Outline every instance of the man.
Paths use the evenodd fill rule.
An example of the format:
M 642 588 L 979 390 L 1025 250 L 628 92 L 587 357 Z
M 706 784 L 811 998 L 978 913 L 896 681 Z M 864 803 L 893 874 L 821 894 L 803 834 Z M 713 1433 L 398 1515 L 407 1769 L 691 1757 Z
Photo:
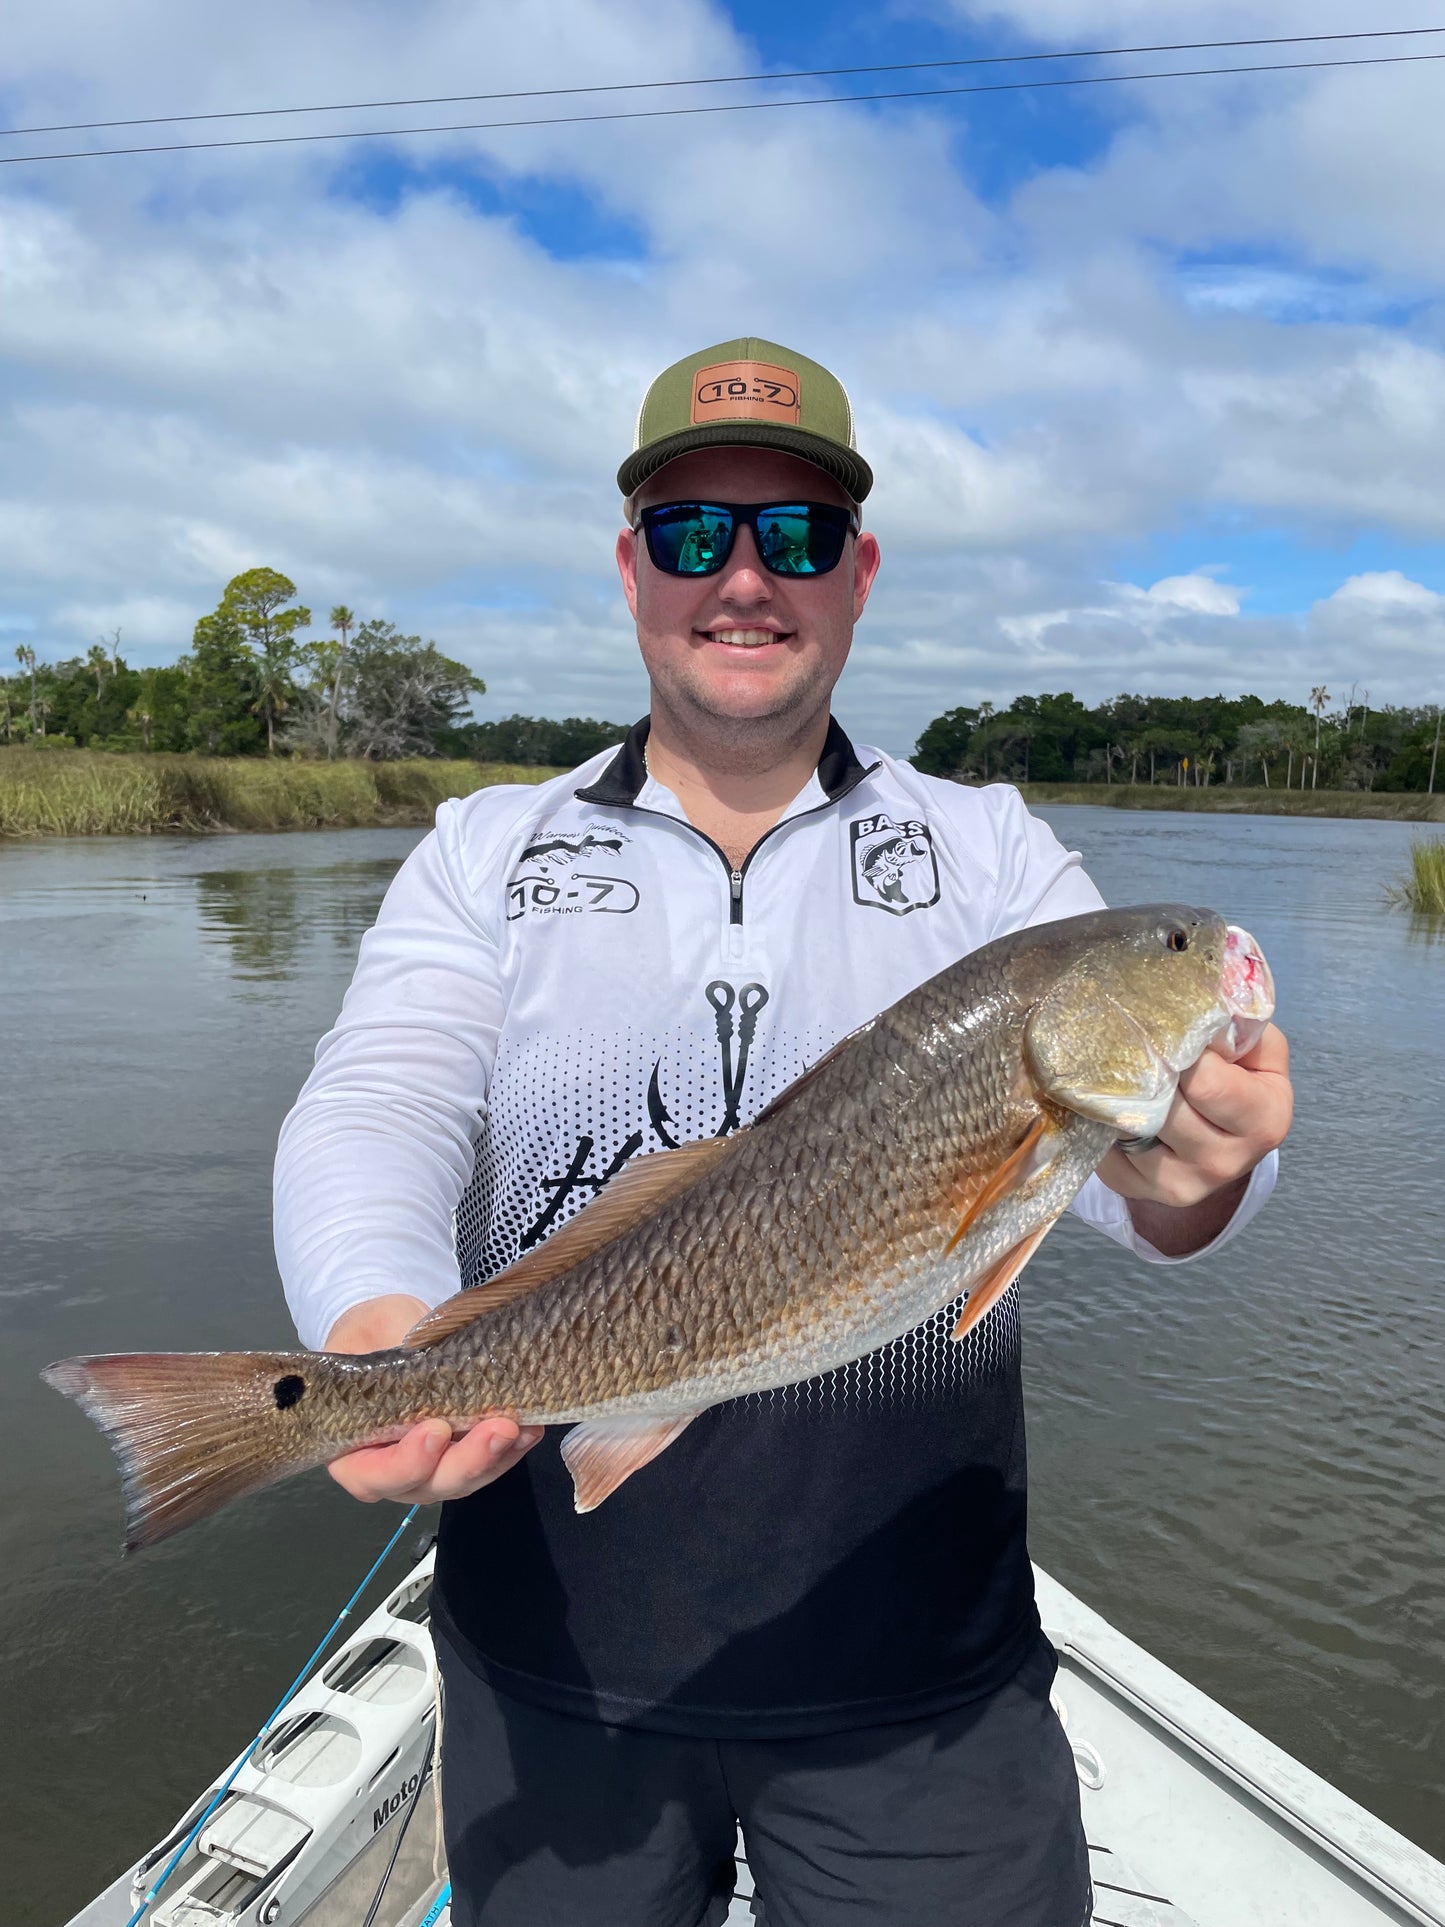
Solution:
M 393 1345 L 428 1306 L 490 1275 L 583 1207 L 630 1158 L 742 1125 L 834 1041 L 968 950 L 1007 930 L 1096 908 L 1099 893 L 1013 790 L 956 788 L 847 741 L 829 704 L 880 560 L 856 513 L 873 480 L 855 447 L 847 395 L 826 369 L 773 343 L 743 339 L 688 356 L 653 382 L 618 480 L 627 502 L 617 559 L 651 685 L 650 715 L 621 748 L 535 789 L 491 789 L 449 806 L 393 883 L 336 1026 L 283 1133 L 277 1168 L 277 1253 L 303 1338 L 348 1352 Z M 451 1501 L 443 1512 L 432 1620 L 446 1692 L 445 1822 L 458 1927 L 696 1927 L 724 1916 L 738 1819 L 770 1926 L 1076 1927 L 1090 1906 L 1072 1755 L 1047 1702 L 1054 1659 L 1039 1629 L 1027 1556 L 1016 1293 L 957 1345 L 950 1311 L 854 1367 L 707 1412 L 595 1512 L 578 1517 L 555 1441 L 496 1418 L 456 1439 L 437 1421 L 331 1468 L 356 1497 Z M 1190 1256 L 1234 1232 L 1267 1196 L 1290 1109 L 1285 1041 L 1273 1029 L 1241 1066 L 1209 1054 L 1185 1079 L 1156 1149 L 1111 1153 L 1075 1208 L 1153 1263 Z

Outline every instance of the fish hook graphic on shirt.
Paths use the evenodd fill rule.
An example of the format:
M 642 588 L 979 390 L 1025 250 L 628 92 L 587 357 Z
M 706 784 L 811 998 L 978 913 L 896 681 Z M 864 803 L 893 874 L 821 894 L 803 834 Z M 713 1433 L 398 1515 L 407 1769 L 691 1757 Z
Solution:
M 741 1102 L 759 1014 L 770 999 L 767 987 L 755 982 L 738 987 L 720 978 L 707 983 L 704 994 L 714 1014 L 724 1105 L 722 1120 L 711 1136 L 723 1137 L 739 1127 Z M 601 1171 L 587 1170 L 596 1145 L 592 1134 L 582 1134 L 566 1169 L 542 1180 L 542 1188 L 550 1194 L 547 1203 L 519 1240 L 519 1253 L 533 1248 L 549 1234 L 574 1195 L 580 1192 L 595 1197 L 643 1147 L 647 1134 L 640 1128 L 627 1136 Z M 677 1149 L 680 1142 L 669 1127 L 675 1123 L 660 1090 L 662 1059 L 656 1060 L 646 1097 L 651 1128 L 664 1148 Z
M 756 982 L 744 985 L 740 990 L 725 980 L 716 979 L 707 984 L 705 994 L 714 1014 L 720 1055 L 724 1110 L 722 1121 L 713 1136 L 722 1137 L 737 1129 L 740 1121 L 740 1105 L 759 1013 L 770 999 L 767 988 Z M 648 1108 L 651 1127 L 666 1148 L 677 1149 L 680 1143 L 667 1128 L 675 1122 L 664 1103 L 660 1088 L 661 1058 L 657 1059 L 648 1088 Z M 733 1045 L 736 1036 L 737 1054 L 734 1061 Z

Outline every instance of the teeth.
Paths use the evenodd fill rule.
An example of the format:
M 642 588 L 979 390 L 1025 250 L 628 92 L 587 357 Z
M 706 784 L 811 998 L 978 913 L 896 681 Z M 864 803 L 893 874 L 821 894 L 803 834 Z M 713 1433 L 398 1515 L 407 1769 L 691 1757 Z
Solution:
M 757 647 L 776 642 L 778 638 L 775 632 L 762 629 L 730 629 L 710 632 L 713 640 L 731 646 L 747 648 Z

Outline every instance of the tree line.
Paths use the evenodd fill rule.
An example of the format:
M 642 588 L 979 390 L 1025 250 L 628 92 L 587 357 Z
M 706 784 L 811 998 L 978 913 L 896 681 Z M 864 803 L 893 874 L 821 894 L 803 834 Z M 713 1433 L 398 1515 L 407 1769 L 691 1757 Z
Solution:
M 1369 707 L 1368 696 L 1339 703 L 1319 684 L 1307 703 L 1267 702 L 1254 695 L 1173 698 L 1121 695 L 1089 708 L 1070 692 L 1018 697 L 1003 710 L 988 702 L 947 710 L 924 728 L 911 761 L 924 773 L 979 781 L 1223 785 L 1401 791 L 1445 788 L 1439 705 Z
M 306 636 L 313 620 L 287 576 L 268 568 L 254 568 L 232 578 L 215 610 L 197 620 L 190 650 L 172 665 L 136 670 L 120 655 L 120 632 L 82 656 L 47 664 L 27 642 L 16 647 L 17 674 L 0 678 L 0 741 L 124 751 L 191 752 L 224 756 L 292 754 L 378 758 L 466 754 L 471 698 L 485 691 L 485 682 L 430 643 L 379 618 L 361 619 L 344 604 L 330 610 L 326 634 Z

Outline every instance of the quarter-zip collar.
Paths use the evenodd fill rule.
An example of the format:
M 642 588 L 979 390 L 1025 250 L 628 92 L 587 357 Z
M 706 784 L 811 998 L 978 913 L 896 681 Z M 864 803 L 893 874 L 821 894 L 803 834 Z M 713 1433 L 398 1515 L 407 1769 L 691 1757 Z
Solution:
M 574 792 L 580 800 L 621 807 L 635 806 L 649 778 L 644 751 L 650 730 L 650 717 L 644 717 L 635 723 L 610 763 L 595 782 Z M 818 801 L 838 802 L 871 772 L 862 765 L 851 742 L 835 718 L 831 717 L 815 775 Z M 815 807 L 811 782 L 786 814 L 792 815 L 802 808 Z

